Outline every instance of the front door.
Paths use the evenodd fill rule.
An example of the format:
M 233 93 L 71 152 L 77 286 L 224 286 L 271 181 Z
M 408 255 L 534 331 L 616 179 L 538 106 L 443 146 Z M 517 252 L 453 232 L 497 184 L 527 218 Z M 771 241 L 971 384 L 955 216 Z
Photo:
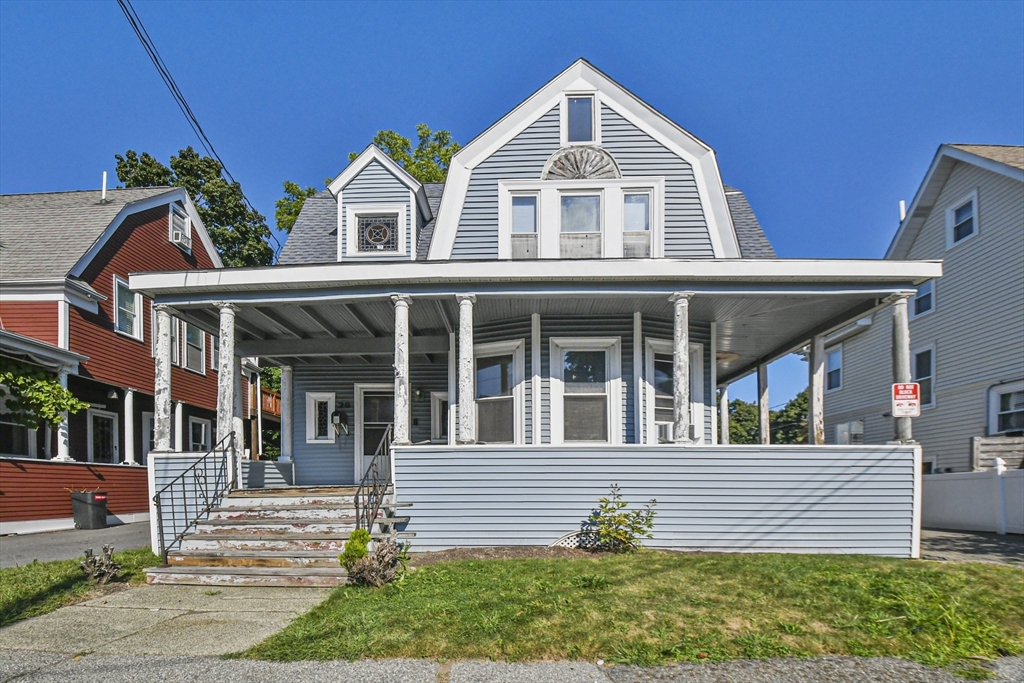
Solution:
M 373 457 L 377 452 L 394 420 L 394 398 L 393 385 L 356 385 L 355 464 L 355 483 L 360 482 Z
M 115 464 L 119 462 L 118 453 L 118 417 L 116 413 L 98 410 L 89 410 L 88 458 L 89 462 L 108 463 Z

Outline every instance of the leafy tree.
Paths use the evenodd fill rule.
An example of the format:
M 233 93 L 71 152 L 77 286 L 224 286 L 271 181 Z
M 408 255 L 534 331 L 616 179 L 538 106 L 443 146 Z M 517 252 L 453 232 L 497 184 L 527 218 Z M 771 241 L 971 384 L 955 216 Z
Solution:
M 771 442 L 777 444 L 795 444 L 808 442 L 807 420 L 808 410 L 808 391 L 804 390 L 788 402 L 782 409 L 770 412 Z M 760 443 L 759 412 L 757 403 L 749 403 L 740 399 L 735 399 L 729 403 L 729 430 L 731 443 Z
M 299 184 L 291 181 L 283 181 L 284 197 L 276 202 L 275 217 L 278 229 L 290 234 L 293 227 L 301 211 L 306 199 L 317 194 L 318 190 L 313 187 L 302 188 Z
M 741 444 L 759 443 L 759 413 L 757 405 L 737 398 L 729 402 L 729 425 L 730 443 Z
M 61 421 L 64 412 L 74 414 L 83 409 L 88 408 L 88 404 L 76 399 L 69 390 L 61 386 L 57 378 L 51 373 L 37 366 L 7 358 L 0 357 L 0 399 L 9 413 L 8 418 L 31 429 L 35 429 L 45 422 L 55 425 Z
M 380 130 L 371 141 L 420 182 L 427 183 L 444 182 L 453 156 L 462 146 L 453 140 L 450 132 L 445 130 L 433 131 L 424 122 L 416 125 L 418 140 L 417 148 L 413 150 L 409 139 L 392 130 Z M 359 152 L 352 152 L 349 156 L 350 162 L 359 156 Z
M 170 158 L 170 167 L 165 166 L 147 153 L 138 154 L 130 149 L 123 155 L 116 155 L 116 174 L 125 187 L 174 186 L 184 188 L 192 199 L 203 222 L 225 265 L 234 267 L 268 265 L 273 262 L 274 252 L 268 241 L 271 236 L 265 217 L 247 205 L 239 182 L 230 182 L 224 177 L 222 164 L 210 157 L 202 156 L 189 146 Z

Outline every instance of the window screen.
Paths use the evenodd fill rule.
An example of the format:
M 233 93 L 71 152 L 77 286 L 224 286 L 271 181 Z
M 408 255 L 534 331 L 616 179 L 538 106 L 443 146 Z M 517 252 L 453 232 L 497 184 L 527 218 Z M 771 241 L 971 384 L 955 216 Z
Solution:
M 371 252 L 375 251 L 394 252 L 398 251 L 398 222 L 397 215 L 380 215 L 376 216 L 358 216 L 358 223 L 359 237 L 358 248 L 360 252 Z
M 512 198 L 512 233 L 536 233 L 537 196 L 517 196 Z
M 513 394 L 513 356 L 510 354 L 497 356 L 477 358 L 476 363 L 477 435 L 479 441 L 486 443 L 510 443 L 514 441 L 515 412 L 515 402 Z
M 608 406 L 606 356 L 606 351 L 570 351 L 563 351 L 563 372 L 564 394 L 563 399 L 564 441 L 585 441 L 608 442 Z
M 999 394 L 998 419 L 998 432 L 1014 432 L 1024 430 L 1024 391 L 1015 391 Z
M 561 233 L 596 233 L 601 231 L 600 215 L 601 207 L 600 196 L 594 195 L 579 196 L 575 195 L 561 196 Z
M 656 424 L 667 424 L 674 423 L 674 404 L 673 357 L 669 354 L 656 354 L 654 358 L 655 420 Z
M 139 312 L 136 309 L 136 300 L 135 296 L 129 289 L 127 283 L 118 280 L 115 285 L 116 289 L 117 309 L 117 329 L 126 334 L 136 337 L 140 336 L 138 332 L 138 316 Z
M 635 232 L 648 231 L 650 228 L 650 198 L 648 194 L 624 194 L 624 223 L 623 230 L 627 232 Z
M 198 328 L 185 322 L 185 367 L 198 372 L 204 372 L 203 345 L 204 341 L 203 337 L 204 333 Z
M 973 234 L 974 230 L 974 206 L 972 200 L 954 210 L 953 242 L 957 242 Z
M 842 380 L 842 348 L 829 352 L 827 355 L 826 389 L 829 390 L 841 388 Z

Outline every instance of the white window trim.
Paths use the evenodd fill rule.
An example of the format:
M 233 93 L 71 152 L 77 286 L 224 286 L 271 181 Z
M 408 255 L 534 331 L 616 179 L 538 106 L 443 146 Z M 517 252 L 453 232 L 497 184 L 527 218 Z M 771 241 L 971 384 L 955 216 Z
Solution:
M 357 204 L 345 206 L 345 231 L 346 247 L 344 258 L 391 257 L 404 257 L 408 255 L 406 240 L 408 207 L 404 204 Z M 398 251 L 358 251 L 358 217 L 372 214 L 397 214 L 398 234 Z M 339 260 L 342 260 L 341 255 L 339 249 Z
M 215 372 L 219 372 L 219 348 L 215 348 L 215 341 L 219 339 L 219 335 L 215 335 L 209 334 L 210 342 L 210 369 Z
M 824 385 L 826 394 L 833 393 L 842 390 L 845 383 L 844 371 L 845 361 L 845 356 L 843 344 L 841 343 L 836 345 L 826 348 L 824 361 L 825 369 Z M 836 351 L 840 351 L 840 363 L 839 367 L 840 373 L 840 381 L 838 386 L 830 389 L 828 388 L 828 361 L 829 355 Z
M 449 408 L 449 413 L 452 409 L 448 392 L 430 392 L 431 410 L 431 442 L 444 444 L 449 442 L 452 430 L 448 429 L 449 437 L 447 438 L 440 436 L 441 432 L 442 422 L 444 422 L 446 427 L 449 421 L 446 416 L 442 414 L 441 405 L 442 402 L 448 402 Z
M 541 203 L 539 190 L 524 190 L 520 191 L 510 191 L 507 199 L 509 212 L 508 217 L 508 226 L 509 234 L 522 235 L 532 234 L 537 235 L 539 240 L 541 220 Z M 525 232 L 521 232 L 517 233 L 513 231 L 512 213 L 513 207 L 513 198 L 531 197 L 535 199 L 535 224 L 533 233 Z
M 692 342 L 689 346 L 690 372 L 690 423 L 694 425 L 695 443 L 700 444 L 705 443 L 706 398 L 704 392 L 703 344 Z M 658 445 L 655 417 L 655 388 L 653 380 L 655 354 L 674 354 L 673 342 L 669 340 L 648 338 L 645 345 L 645 369 L 643 381 L 645 399 L 646 435 L 646 443 L 650 445 Z
M 619 179 L 541 181 L 537 180 L 500 180 L 498 186 L 498 259 L 505 260 L 512 259 L 512 196 L 533 194 L 538 197 L 537 216 L 538 258 L 555 259 L 560 258 L 561 196 L 565 194 L 578 195 L 601 195 L 602 258 L 621 258 L 623 254 L 624 204 L 623 194 L 646 193 L 651 195 L 650 220 L 651 258 L 661 258 L 664 253 L 664 177 L 632 177 Z
M 979 234 L 980 230 L 978 194 L 977 188 L 954 202 L 947 208 L 945 213 L 946 223 L 946 251 L 950 250 L 965 243 Z M 973 232 L 968 236 L 958 241 L 954 242 L 953 228 L 955 227 L 955 211 L 969 202 L 973 202 Z
M 931 463 L 932 467 L 932 474 L 937 474 L 939 473 L 937 465 L 937 456 L 933 455 L 927 456 L 922 455 L 922 465 L 926 463 Z
M 564 418 L 563 401 L 564 395 L 563 364 L 557 361 L 563 351 L 571 350 L 590 351 L 606 351 L 607 366 L 606 366 L 608 390 L 608 444 L 621 444 L 623 440 L 624 420 L 622 400 L 621 355 L 621 337 L 552 337 L 549 342 L 550 374 L 550 396 L 551 444 L 567 443 L 564 438 Z M 592 444 L 595 442 L 567 442 L 571 443 Z
M 91 463 L 95 461 L 94 445 L 93 438 L 93 420 L 94 416 L 109 418 L 113 419 L 113 443 L 114 453 L 113 464 L 118 464 L 120 460 L 119 444 L 120 440 L 120 432 L 119 415 L 115 412 L 104 410 L 89 408 L 87 411 L 87 461 Z
M 208 419 L 190 416 L 188 420 L 188 427 L 187 436 L 189 448 L 189 452 L 208 452 L 212 447 L 213 434 L 212 433 L 212 421 Z M 200 424 L 204 426 L 207 443 L 203 445 L 205 450 L 197 451 L 192 451 L 192 428 L 193 424 Z
M 514 408 L 513 445 L 523 445 L 525 441 L 525 339 L 521 338 L 516 340 L 479 344 L 474 344 L 474 370 L 473 374 L 474 382 L 473 392 L 474 402 L 476 402 L 476 359 L 512 354 L 513 358 L 513 383 L 512 392 Z
M 192 228 L 192 221 L 189 212 L 181 205 L 176 202 L 169 202 L 168 227 L 168 240 L 186 254 L 191 254 Z M 173 242 L 173 218 L 176 213 L 185 220 L 185 230 L 188 236 L 188 247 Z
M 199 327 L 183 321 L 181 325 L 181 363 L 182 368 L 199 375 L 206 376 L 206 343 L 207 333 Z M 200 347 L 201 353 L 199 369 L 188 367 L 187 362 L 187 352 L 188 348 L 187 333 L 190 326 L 198 330 L 200 334 Z
M 928 351 L 931 351 L 931 402 L 926 404 L 922 402 L 921 406 L 922 410 L 934 408 L 937 403 L 936 389 L 937 385 L 936 378 L 937 360 L 935 344 L 931 344 L 913 349 L 911 353 L 911 369 L 912 381 L 916 383 L 919 381 L 916 376 L 916 358 L 918 354 Z
M 1024 391 L 1024 380 L 1007 383 L 994 386 L 989 389 L 988 404 L 988 435 L 993 436 L 997 436 L 1006 432 L 997 431 L 999 410 L 999 398 L 1002 394 L 1020 391 Z
M 336 440 L 333 431 L 330 426 L 330 415 L 334 412 L 336 396 L 334 392 L 306 392 L 305 396 L 306 430 L 306 444 L 334 444 Z M 328 401 L 328 416 L 329 421 L 327 433 L 327 437 L 319 438 L 316 437 L 316 423 L 315 404 L 320 401 Z
M 150 424 L 155 430 L 155 424 L 153 424 L 155 420 L 154 412 L 146 411 L 141 412 L 141 464 L 145 465 L 148 464 L 148 456 L 151 451 L 149 443 L 149 428 Z M 155 450 L 155 442 L 154 447 Z
M 911 299 L 908 307 L 909 309 L 909 318 L 912 320 L 923 317 L 935 311 L 937 307 L 937 299 L 936 294 L 937 284 L 937 280 L 933 279 L 921 284 L 923 286 L 930 283 L 931 287 L 931 307 L 926 311 L 919 314 L 915 313 L 918 294 L 916 294 Z M 918 292 L 920 291 L 920 287 L 918 287 Z
M 369 383 L 367 384 L 354 384 L 353 418 L 354 422 L 351 428 L 353 436 L 354 452 L 354 469 L 353 474 L 355 483 L 361 481 L 366 469 L 364 465 L 363 447 L 364 441 L 363 427 L 364 415 L 364 393 L 387 393 L 393 396 L 395 387 L 393 383 Z M 316 441 L 313 443 L 325 443 L 322 441 Z M 307 417 L 309 412 L 307 408 Z
M 594 89 L 571 90 L 563 92 L 560 102 L 560 147 L 580 145 L 600 146 L 602 142 L 601 111 L 601 101 L 600 94 L 595 87 Z M 578 97 L 591 97 L 593 102 L 593 141 L 568 142 L 568 99 Z
M 114 328 L 115 332 L 124 337 L 143 342 L 145 338 L 144 331 L 144 321 L 142 312 L 144 307 L 142 294 L 139 292 L 130 293 L 134 298 L 135 322 L 135 333 L 131 334 L 125 332 L 119 329 L 120 305 L 120 297 L 118 294 L 118 288 L 120 284 L 127 288 L 129 281 L 117 275 L 113 275 L 114 311 Z

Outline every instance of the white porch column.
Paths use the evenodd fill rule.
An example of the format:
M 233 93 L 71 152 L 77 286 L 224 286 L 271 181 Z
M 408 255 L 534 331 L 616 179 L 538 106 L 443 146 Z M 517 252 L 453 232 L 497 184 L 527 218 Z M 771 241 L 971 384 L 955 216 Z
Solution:
M 720 444 L 726 445 L 730 444 L 730 421 L 729 408 L 728 385 L 721 387 L 720 400 L 719 415 L 721 431 L 720 436 Z
M 166 305 L 156 304 L 156 334 L 154 405 L 154 451 L 171 451 L 171 426 L 172 422 L 171 377 L 171 317 Z M 175 446 L 180 450 L 180 440 Z
M 225 438 L 234 430 L 235 394 L 238 364 L 235 357 L 235 317 L 238 307 L 229 303 L 219 303 L 219 355 L 216 442 L 218 443 Z
M 69 423 L 68 414 L 66 411 L 61 414 L 61 419 L 57 427 L 57 454 L 53 459 L 59 461 L 73 461 L 70 455 L 69 440 Z M 68 369 L 63 366 L 58 370 L 58 380 L 62 388 L 67 389 L 68 385 Z
M 688 326 L 689 321 L 688 312 L 689 299 L 693 296 L 693 292 L 676 292 L 669 299 L 674 305 L 673 360 L 674 418 L 673 439 L 674 443 L 688 443 L 692 441 L 690 434 L 690 384 Z
M 245 432 L 243 415 L 244 397 L 242 386 L 243 375 L 242 372 L 242 358 L 235 358 L 234 367 L 233 407 L 232 418 L 232 431 L 234 431 L 236 438 L 236 446 L 241 457 L 244 457 L 244 452 Z
M 173 421 L 174 431 L 173 450 L 177 452 L 186 452 L 184 435 L 185 433 L 184 404 L 180 401 L 174 402 L 174 414 Z
M 281 366 L 281 401 L 280 462 L 288 462 L 292 461 L 293 424 L 293 368 L 289 366 Z
M 808 443 L 814 445 L 821 445 L 825 443 L 824 405 L 825 376 L 826 372 L 825 335 L 816 335 L 810 342 L 809 364 L 808 429 Z
M 135 415 L 134 400 L 134 391 L 130 389 L 126 389 L 124 393 L 123 411 L 124 413 L 124 437 L 125 441 L 124 450 L 124 463 L 131 465 L 138 464 L 136 459 L 135 448 L 135 426 L 134 419 Z
M 396 294 L 391 297 L 395 307 L 394 360 L 394 443 L 398 445 L 407 445 L 411 443 L 410 410 L 409 349 L 410 344 L 409 311 L 411 299 L 408 295 Z
M 766 363 L 758 364 L 757 371 L 758 403 L 759 403 L 759 426 L 760 444 L 765 445 L 770 444 L 770 410 L 768 380 L 768 367 Z
M 476 440 L 476 421 L 474 379 L 474 351 L 473 336 L 474 332 L 473 309 L 476 299 L 474 294 L 459 294 L 457 298 L 459 305 L 459 346 L 458 369 L 458 444 L 473 444 Z
M 901 294 L 893 298 L 893 354 L 893 383 L 908 383 L 913 381 L 911 366 L 910 339 L 908 308 L 908 302 L 909 294 Z M 907 417 L 894 418 L 894 435 L 896 440 L 902 443 L 913 442 L 912 433 L 911 418 Z

